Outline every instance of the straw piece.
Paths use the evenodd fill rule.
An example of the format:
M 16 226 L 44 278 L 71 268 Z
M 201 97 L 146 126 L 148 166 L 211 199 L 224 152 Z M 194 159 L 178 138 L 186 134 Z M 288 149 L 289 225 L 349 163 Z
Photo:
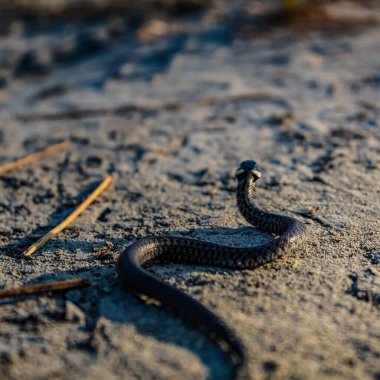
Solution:
M 22 286 L 17 288 L 12 288 L 8 289 L 0 290 L 0 299 L 30 295 L 45 293 L 53 292 L 54 293 L 62 292 L 74 289 L 85 287 L 91 285 L 91 283 L 89 280 L 81 278 L 76 278 L 72 279 L 58 281 L 39 284 Z
M 114 180 L 114 176 L 107 176 L 102 182 L 89 196 L 86 200 L 82 203 L 65 219 L 59 224 L 51 230 L 45 235 L 40 238 L 37 242 L 32 245 L 25 251 L 23 253 L 24 256 L 28 256 L 32 255 L 35 251 L 41 247 L 75 220 L 95 199 L 101 195 Z
M 11 162 L 6 163 L 0 166 L 0 175 L 12 170 L 18 169 L 39 159 L 59 153 L 64 151 L 68 149 L 68 142 L 62 142 L 50 146 L 44 149 L 37 152 L 16 160 Z

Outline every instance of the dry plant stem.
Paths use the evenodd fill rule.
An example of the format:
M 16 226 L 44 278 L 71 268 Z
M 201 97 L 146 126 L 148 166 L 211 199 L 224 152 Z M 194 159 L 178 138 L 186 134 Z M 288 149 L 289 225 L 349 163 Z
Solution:
M 59 224 L 42 237 L 25 251 L 23 253 L 24 256 L 30 256 L 38 249 L 48 242 L 49 240 L 53 238 L 60 232 L 75 220 L 95 199 L 101 195 L 114 180 L 114 176 L 107 176 L 102 182 L 89 196 L 86 200 L 82 203 L 65 219 Z
M 62 142 L 57 144 L 52 145 L 38 152 L 34 153 L 14 161 L 0 165 L 0 175 L 13 170 L 18 169 L 24 166 L 42 158 L 56 154 L 68 150 L 68 142 Z
M 80 278 L 71 279 L 58 281 L 46 283 L 31 285 L 24 286 L 16 288 L 5 289 L 0 291 L 0 299 L 6 298 L 45 293 L 53 292 L 54 293 L 62 292 L 91 285 L 91 282 L 88 280 Z

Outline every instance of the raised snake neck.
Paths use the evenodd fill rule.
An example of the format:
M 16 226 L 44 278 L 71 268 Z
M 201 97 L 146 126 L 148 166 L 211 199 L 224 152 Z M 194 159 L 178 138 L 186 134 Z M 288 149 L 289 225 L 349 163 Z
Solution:
M 255 205 L 253 199 L 255 184 L 258 177 L 251 172 L 252 164 L 257 165 L 252 161 L 244 161 L 239 168 L 249 165 L 243 175 L 238 176 L 237 199 L 238 208 L 246 221 L 261 230 L 277 235 L 274 239 L 267 243 L 252 247 L 231 247 L 189 238 L 175 237 L 149 237 L 143 238 L 134 243 L 121 253 L 118 262 L 117 267 L 120 277 L 127 289 L 138 294 L 143 294 L 159 301 L 162 307 L 180 317 L 184 321 L 200 330 L 211 339 L 227 349 L 235 366 L 234 378 L 245 379 L 250 378 L 246 365 L 246 355 L 244 347 L 231 330 L 221 319 L 200 303 L 183 292 L 159 280 L 142 268 L 143 264 L 151 260 L 174 262 L 183 264 L 217 266 L 238 269 L 252 269 L 279 258 L 302 245 L 305 238 L 305 225 L 293 218 L 263 211 Z

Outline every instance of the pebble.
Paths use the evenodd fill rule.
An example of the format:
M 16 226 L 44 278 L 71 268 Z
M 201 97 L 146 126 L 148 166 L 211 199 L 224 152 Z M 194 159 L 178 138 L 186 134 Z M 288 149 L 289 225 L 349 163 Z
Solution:
M 84 324 L 86 320 L 86 316 L 84 312 L 76 305 L 72 302 L 70 301 L 66 301 L 65 308 L 65 319 L 66 321 L 75 323 Z

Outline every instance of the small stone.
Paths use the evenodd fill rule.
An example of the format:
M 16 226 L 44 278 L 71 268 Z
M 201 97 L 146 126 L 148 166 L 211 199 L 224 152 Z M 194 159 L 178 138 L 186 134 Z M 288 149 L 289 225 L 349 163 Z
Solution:
M 272 187 L 277 186 L 280 184 L 280 178 L 279 176 L 275 174 L 270 174 L 272 175 L 268 175 L 265 181 L 266 185 L 267 185 Z
M 86 317 L 85 313 L 77 306 L 73 303 L 69 301 L 66 301 L 65 309 L 65 320 L 69 322 L 71 322 L 83 324 L 85 323 Z

